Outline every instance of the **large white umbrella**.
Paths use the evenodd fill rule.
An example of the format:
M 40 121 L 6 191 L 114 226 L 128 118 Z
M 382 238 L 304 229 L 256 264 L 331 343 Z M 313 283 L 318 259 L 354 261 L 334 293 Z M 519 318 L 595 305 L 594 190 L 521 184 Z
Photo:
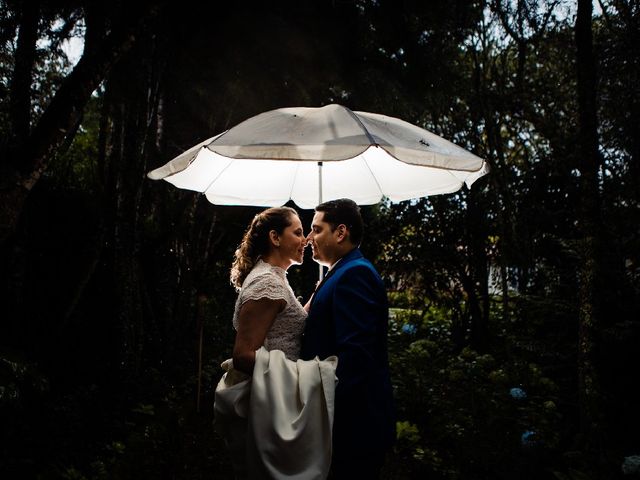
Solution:
M 254 116 L 232 128 L 193 147 L 148 175 L 152 180 L 163 179 L 180 188 L 203 192 L 211 203 L 222 205 L 280 206 L 292 199 L 300 208 L 312 208 L 322 201 L 347 197 L 359 204 L 375 204 L 385 196 L 394 201 L 458 191 L 465 183 L 469 188 L 473 182 L 489 171 L 485 161 L 462 148 L 426 130 L 393 117 L 365 112 L 354 112 L 341 105 L 332 104 L 319 108 L 284 108 L 270 111 Z

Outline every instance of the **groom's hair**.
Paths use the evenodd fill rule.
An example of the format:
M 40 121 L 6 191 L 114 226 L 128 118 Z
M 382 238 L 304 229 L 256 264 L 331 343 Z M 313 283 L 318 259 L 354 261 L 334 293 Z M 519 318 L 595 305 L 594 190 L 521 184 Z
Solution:
M 315 207 L 315 212 L 324 212 L 323 220 L 331 225 L 332 232 L 341 224 L 343 224 L 348 228 L 350 242 L 359 247 L 363 237 L 363 222 L 358 205 L 352 199 L 343 198 L 322 203 Z

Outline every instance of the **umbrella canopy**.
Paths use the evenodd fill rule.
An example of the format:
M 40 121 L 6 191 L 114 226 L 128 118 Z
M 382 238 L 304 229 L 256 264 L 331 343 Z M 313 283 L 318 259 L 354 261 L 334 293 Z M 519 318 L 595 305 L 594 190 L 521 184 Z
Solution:
M 148 175 L 152 180 L 164 179 L 178 187 L 203 192 L 211 203 L 224 205 L 280 206 L 292 199 L 300 208 L 313 208 L 321 201 L 347 197 L 359 204 L 375 204 L 384 196 L 396 201 L 457 191 L 465 184 L 469 187 L 477 179 L 489 171 L 485 161 L 462 148 L 428 131 L 398 119 L 378 114 L 352 111 L 343 106 L 333 104 L 318 108 L 282 108 L 257 115 L 220 134 L 193 147 Z

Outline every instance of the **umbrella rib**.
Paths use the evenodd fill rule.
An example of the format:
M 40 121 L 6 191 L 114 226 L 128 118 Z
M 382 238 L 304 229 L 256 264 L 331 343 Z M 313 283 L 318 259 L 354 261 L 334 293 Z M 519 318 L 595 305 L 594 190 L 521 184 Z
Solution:
M 448 170 L 444 170 L 459 183 L 459 186 L 457 190 L 454 191 L 457 191 L 462 188 L 463 185 L 465 185 L 465 181 L 463 179 L 462 181 L 451 172 L 453 171 Z
M 363 155 L 362 157 L 366 166 L 375 182 L 379 190 L 381 195 L 384 195 L 384 193 L 377 179 L 370 166 L 369 165 L 368 161 Z
M 370 145 L 377 146 L 377 144 L 370 133 L 364 125 L 358 116 L 351 110 L 345 107 L 344 107 L 347 112 L 355 119 L 358 124 L 362 129 L 366 135 L 370 143 Z
M 229 167 L 233 161 L 233 159 L 230 159 L 226 157 L 223 158 L 227 158 L 229 162 L 220 172 L 209 184 L 203 191 L 202 193 L 206 193 L 212 186 L 220 177 Z
M 296 167 L 292 183 L 291 182 L 291 186 L 289 196 L 289 200 L 291 200 L 293 191 L 297 177 L 300 165 L 299 163 L 296 163 Z

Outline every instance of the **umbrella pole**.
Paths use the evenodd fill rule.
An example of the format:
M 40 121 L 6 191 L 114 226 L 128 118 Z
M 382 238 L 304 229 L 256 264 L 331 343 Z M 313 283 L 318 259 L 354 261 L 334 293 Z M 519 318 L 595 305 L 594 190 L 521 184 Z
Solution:
M 323 162 L 319 161 L 318 164 L 318 176 L 319 186 L 318 184 L 319 192 L 319 199 L 318 204 L 321 204 L 323 200 L 322 181 L 322 172 Z M 319 266 L 319 278 L 318 282 L 320 283 L 322 281 L 324 273 L 323 271 L 323 267 L 320 263 Z

